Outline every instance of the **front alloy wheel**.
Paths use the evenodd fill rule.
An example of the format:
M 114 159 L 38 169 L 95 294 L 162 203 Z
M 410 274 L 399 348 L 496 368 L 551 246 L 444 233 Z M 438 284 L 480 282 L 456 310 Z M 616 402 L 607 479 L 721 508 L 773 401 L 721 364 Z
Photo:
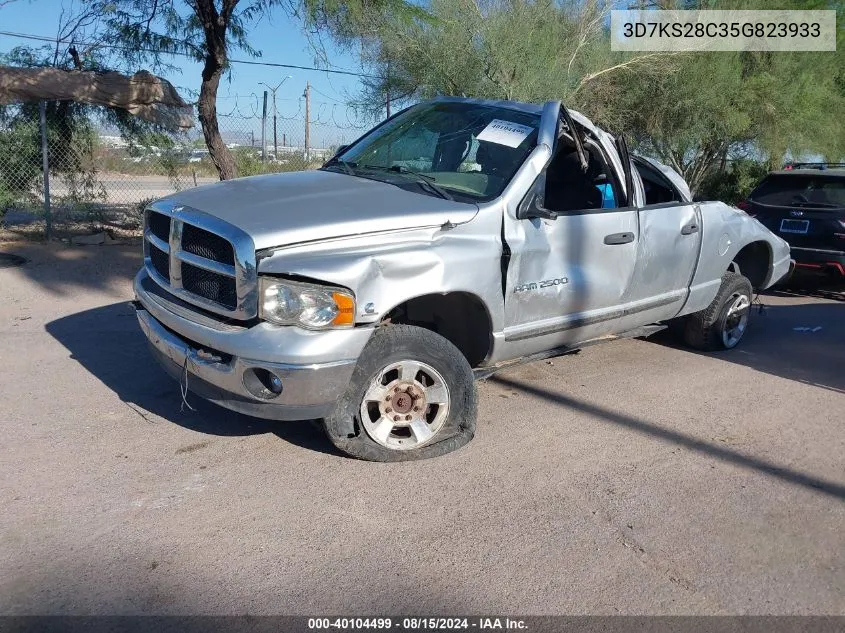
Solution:
M 456 450 L 471 440 L 475 432 L 477 409 L 477 397 L 472 370 L 463 354 L 448 340 L 434 332 L 416 326 L 394 324 L 376 328 L 369 342 L 360 355 L 347 390 L 338 401 L 334 411 L 324 420 L 324 429 L 333 445 L 350 456 L 372 461 L 391 462 L 430 458 Z
M 437 370 L 423 362 L 405 360 L 389 365 L 377 374 L 371 382 L 361 405 L 361 419 L 366 433 L 375 441 L 386 448 L 396 450 L 412 450 L 423 446 L 434 440 L 446 421 L 449 411 L 449 391 L 444 379 Z

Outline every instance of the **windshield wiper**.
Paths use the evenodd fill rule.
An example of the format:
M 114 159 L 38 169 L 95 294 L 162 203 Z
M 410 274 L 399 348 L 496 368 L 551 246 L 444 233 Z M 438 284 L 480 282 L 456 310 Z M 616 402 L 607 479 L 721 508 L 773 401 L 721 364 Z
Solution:
M 418 185 L 422 188 L 442 198 L 453 201 L 454 197 L 443 188 L 436 184 L 434 177 L 414 171 L 404 166 L 398 165 L 389 166 L 389 167 L 369 165 L 365 165 L 361 168 L 395 172 L 402 175 L 413 177 Z
M 323 167 L 323 169 L 337 165 L 341 166 L 347 174 L 354 176 L 356 175 L 354 168 L 357 167 L 357 163 L 352 162 L 343 160 L 336 157 L 332 157 Z

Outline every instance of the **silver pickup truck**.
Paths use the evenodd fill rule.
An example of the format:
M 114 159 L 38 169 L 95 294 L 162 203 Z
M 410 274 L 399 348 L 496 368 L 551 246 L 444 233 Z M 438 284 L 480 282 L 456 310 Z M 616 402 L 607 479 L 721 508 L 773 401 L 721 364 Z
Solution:
M 791 271 L 790 246 L 742 211 L 719 202 L 695 202 L 679 174 L 656 161 L 629 155 L 625 144 L 555 101 L 540 105 L 442 97 L 403 110 L 339 152 L 319 170 L 243 178 L 184 191 L 155 202 L 145 211 L 144 266 L 134 281 L 138 319 L 157 357 L 183 388 L 240 413 L 280 420 L 321 419 L 332 444 L 349 455 L 375 461 L 396 461 L 438 456 L 466 444 L 474 435 L 477 406 L 474 380 L 515 362 L 554 355 L 612 338 L 647 335 L 669 325 L 697 349 L 733 349 L 746 331 L 754 289 L 768 288 Z

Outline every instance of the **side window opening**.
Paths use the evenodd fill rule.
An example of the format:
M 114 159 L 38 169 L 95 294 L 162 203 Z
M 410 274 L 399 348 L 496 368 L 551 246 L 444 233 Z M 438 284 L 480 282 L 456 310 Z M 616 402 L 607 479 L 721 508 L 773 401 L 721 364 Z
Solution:
M 644 188 L 646 206 L 683 201 L 680 195 L 675 189 L 665 178 L 640 160 L 635 159 L 634 163 L 639 174 Z
M 587 172 L 582 171 L 575 146 L 562 137 L 560 148 L 547 167 L 545 177 L 544 207 L 552 211 L 561 212 L 610 208 L 618 208 L 618 198 L 615 180 L 600 151 L 590 143 L 585 144 L 588 160 Z

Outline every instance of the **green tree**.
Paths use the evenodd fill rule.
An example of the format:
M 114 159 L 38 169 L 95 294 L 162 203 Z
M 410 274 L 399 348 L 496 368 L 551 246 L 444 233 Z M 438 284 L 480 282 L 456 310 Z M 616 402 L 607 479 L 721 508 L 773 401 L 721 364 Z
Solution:
M 672 56 L 665 54 L 617 54 L 610 51 L 606 22 L 614 2 L 598 0 L 432 0 L 430 9 L 433 20 L 404 23 L 387 20 L 376 34 L 365 41 L 364 57 L 377 78 L 368 82 L 361 102 L 380 108 L 388 96 L 394 101 L 413 100 L 445 94 L 530 101 L 560 99 L 575 109 L 600 109 L 613 102 L 615 95 L 608 92 L 616 86 L 606 79 L 618 73 L 632 70 L 645 79 L 671 68 Z
M 390 23 L 366 40 L 364 56 L 378 78 L 367 84 L 361 101 L 373 109 L 381 109 L 386 99 L 408 102 L 438 95 L 461 95 L 540 102 L 557 98 L 611 130 L 629 135 L 635 148 L 675 167 L 695 189 L 713 169 L 723 169 L 729 158 L 749 157 L 778 163 L 784 155 L 821 154 L 835 159 L 845 155 L 841 121 L 845 120 L 845 30 L 839 29 L 836 53 L 616 53 L 610 50 L 607 12 L 618 3 L 590 0 L 431 0 L 432 22 Z M 663 0 L 639 3 L 646 8 L 761 8 L 753 0 Z M 783 0 L 777 8 L 808 9 L 833 8 L 839 11 L 839 24 L 845 19 L 842 0 Z
M 754 159 L 765 162 L 769 168 L 779 166 L 786 155 L 822 155 L 835 160 L 845 156 L 845 137 L 840 128 L 845 116 L 845 38 L 839 29 L 837 52 L 708 52 L 684 54 L 676 58 L 674 71 L 645 82 L 635 74 L 622 73 L 614 77 L 617 93 L 624 95 L 624 107 L 615 108 L 611 122 L 615 129 L 624 130 L 632 139 L 634 147 L 669 164 L 683 175 L 694 192 L 715 171 L 725 173 L 728 159 Z M 836 8 L 843 20 L 843 2 L 805 1 L 781 2 L 779 8 L 805 9 Z M 700 3 L 707 8 L 751 8 L 754 3 L 724 0 Z
M 405 0 L 154 0 L 97 0 L 91 5 L 99 17 L 97 37 L 119 42 L 125 46 L 121 55 L 123 65 L 134 66 L 149 63 L 156 67 L 170 65 L 171 55 L 189 55 L 203 63 L 201 87 L 197 104 L 200 123 L 209 153 L 221 179 L 234 178 L 237 173 L 236 161 L 226 146 L 219 131 L 217 117 L 217 93 L 221 76 L 230 69 L 230 53 L 239 50 L 255 57 L 261 54 L 249 44 L 248 30 L 260 19 L 280 11 L 292 19 L 300 19 L 315 32 L 328 31 L 345 42 L 371 31 L 374 24 L 384 16 L 404 15 L 406 19 L 423 13 L 418 7 Z

